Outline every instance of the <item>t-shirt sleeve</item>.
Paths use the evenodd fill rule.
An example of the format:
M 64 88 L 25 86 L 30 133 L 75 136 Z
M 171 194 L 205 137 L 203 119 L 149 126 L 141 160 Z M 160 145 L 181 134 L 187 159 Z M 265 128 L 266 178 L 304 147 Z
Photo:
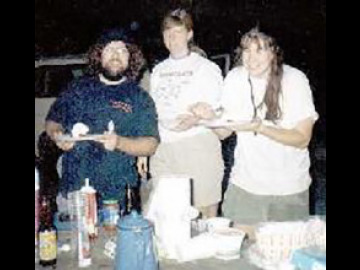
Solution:
M 52 121 L 62 125 L 66 132 L 70 132 L 72 128 L 73 123 L 78 122 L 82 114 L 83 109 L 79 101 L 79 97 L 77 89 L 81 89 L 83 85 L 82 82 L 74 81 L 69 83 L 56 100 L 50 108 L 45 121 Z
M 197 75 L 198 80 L 196 82 L 194 87 L 196 91 L 195 90 L 192 97 L 191 97 L 194 102 L 204 102 L 209 104 L 215 109 L 220 108 L 220 102 L 223 84 L 223 79 L 221 71 L 219 67 L 215 64 L 211 62 L 205 62 L 200 68 Z
M 59 95 L 59 96 L 55 101 L 50 108 L 48 113 L 46 117 L 46 121 L 51 121 L 64 125 L 66 120 L 66 112 L 68 111 L 69 107 L 69 93 L 67 88 L 63 93 Z
M 223 117 L 225 119 L 240 120 L 246 117 L 243 114 L 243 107 L 241 103 L 244 101 L 241 90 L 241 81 L 238 80 L 239 74 L 238 69 L 230 71 L 226 77 L 224 81 L 224 85 L 221 100 L 221 105 L 224 110 Z
M 143 90 L 140 90 L 140 94 L 137 101 L 139 105 L 139 109 L 135 111 L 134 119 L 133 136 L 138 137 L 155 137 L 160 142 L 160 137 L 158 129 L 158 116 L 156 111 L 155 104 L 153 100 L 148 93 Z
M 283 109 L 283 123 L 290 126 L 295 126 L 301 121 L 310 118 L 315 121 L 319 118 L 318 114 L 315 109 L 312 92 L 309 81 L 305 74 L 298 70 L 293 69 L 291 73 L 286 77 L 284 78 L 283 87 L 283 97 L 284 101 L 283 104 L 284 108 Z

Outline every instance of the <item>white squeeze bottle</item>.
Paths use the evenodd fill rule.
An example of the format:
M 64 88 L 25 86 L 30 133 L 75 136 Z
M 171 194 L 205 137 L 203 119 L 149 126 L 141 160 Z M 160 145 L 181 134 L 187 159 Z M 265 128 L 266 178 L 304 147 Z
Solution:
M 78 252 L 78 264 L 79 268 L 89 267 L 92 263 L 90 244 L 89 236 L 86 221 L 86 215 L 85 210 L 86 208 L 84 204 L 85 202 L 84 197 L 81 191 L 75 193 L 75 203 L 76 207 L 77 227 Z
M 98 236 L 97 225 L 98 221 L 97 206 L 96 195 L 96 191 L 89 183 L 89 178 L 85 179 L 85 184 L 80 191 L 82 193 L 84 201 L 85 213 L 86 226 L 89 234 L 90 239 L 94 239 Z

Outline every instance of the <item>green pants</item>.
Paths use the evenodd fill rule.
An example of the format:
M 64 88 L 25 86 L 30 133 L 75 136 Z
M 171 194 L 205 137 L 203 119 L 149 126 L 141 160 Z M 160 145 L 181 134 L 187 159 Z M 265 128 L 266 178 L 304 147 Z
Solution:
M 231 219 L 236 223 L 250 225 L 254 225 L 260 222 L 277 221 L 292 221 L 299 220 L 309 217 L 309 190 L 298 194 L 283 196 L 264 196 L 251 194 L 236 186 L 231 184 L 226 192 L 223 207 L 224 216 Z

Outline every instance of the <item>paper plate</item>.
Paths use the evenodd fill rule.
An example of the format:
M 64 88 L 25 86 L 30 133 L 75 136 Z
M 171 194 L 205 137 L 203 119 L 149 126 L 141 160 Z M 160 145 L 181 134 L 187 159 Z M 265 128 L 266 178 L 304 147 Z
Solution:
M 203 120 L 199 122 L 199 125 L 201 125 L 212 128 L 217 128 L 235 126 L 245 124 L 247 124 L 251 122 L 249 121 L 235 121 L 231 120 L 217 119 L 218 120 L 206 121 Z
M 73 137 L 70 135 L 61 135 L 56 137 L 56 140 L 63 142 L 70 142 L 87 141 L 95 141 L 99 139 L 102 135 L 86 135 L 77 137 Z

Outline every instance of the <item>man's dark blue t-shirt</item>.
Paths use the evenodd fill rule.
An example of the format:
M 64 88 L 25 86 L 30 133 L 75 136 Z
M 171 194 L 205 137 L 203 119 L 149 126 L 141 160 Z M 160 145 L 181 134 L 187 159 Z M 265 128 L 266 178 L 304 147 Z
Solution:
M 115 125 L 115 131 L 118 135 L 126 137 L 154 137 L 159 140 L 157 117 L 155 106 L 150 96 L 135 83 L 126 81 L 120 85 L 112 86 L 106 85 L 96 79 L 86 77 L 71 83 L 68 88 L 56 101 L 50 109 L 47 119 L 60 124 L 65 128 L 64 133 L 69 134 L 76 123 L 83 123 L 90 128 L 89 134 L 102 134 L 107 131 L 109 122 L 113 121 Z M 84 178 L 89 178 L 91 184 L 99 193 L 103 200 L 112 199 L 122 200 L 124 196 L 124 191 L 127 184 L 133 187 L 137 184 L 137 175 L 135 163 L 135 157 L 119 151 L 106 151 L 101 143 L 88 141 L 76 142 L 73 150 L 64 154 L 62 166 L 62 177 L 59 188 L 62 193 L 66 193 L 79 190 L 84 183 Z

